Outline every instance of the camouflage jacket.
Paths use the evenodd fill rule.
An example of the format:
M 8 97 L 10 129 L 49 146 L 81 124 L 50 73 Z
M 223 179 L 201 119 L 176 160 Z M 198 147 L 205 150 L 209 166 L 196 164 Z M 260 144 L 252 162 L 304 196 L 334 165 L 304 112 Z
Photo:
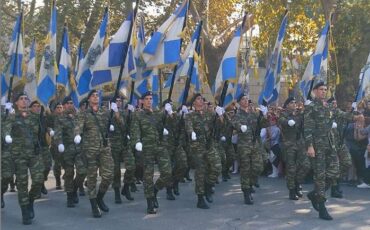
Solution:
M 288 110 L 281 113 L 279 119 L 279 125 L 282 133 L 283 141 L 283 142 L 290 143 L 295 143 L 300 140 L 301 140 L 303 128 L 303 113 L 299 113 L 293 114 L 293 111 Z M 295 121 L 295 125 L 293 126 L 289 126 L 288 122 L 289 120 L 293 120 Z
M 207 145 L 212 139 L 211 135 L 212 129 L 214 125 L 214 113 L 210 112 L 198 111 L 194 111 L 187 114 L 186 113 L 185 120 L 185 127 L 187 133 L 190 137 L 192 132 L 196 133 L 197 140 L 195 141 L 203 143 Z
M 75 129 L 75 128 L 78 124 L 77 117 L 73 112 L 68 111 L 67 113 L 67 111 L 60 115 L 55 116 L 54 128 L 55 130 L 54 143 L 57 145 L 61 144 L 68 145 L 74 145 Z
M 237 131 L 238 135 L 238 144 L 243 144 L 256 143 L 256 141 L 258 141 L 260 135 L 259 134 L 260 130 L 259 129 L 266 126 L 266 120 L 264 117 L 260 117 L 259 113 L 249 112 L 244 111 L 246 110 L 238 109 L 237 113 L 234 116 L 231 122 L 232 122 L 233 128 Z M 241 130 L 241 125 L 245 125 L 247 126 L 247 130 L 244 134 Z M 257 123 L 260 118 L 260 124 Z

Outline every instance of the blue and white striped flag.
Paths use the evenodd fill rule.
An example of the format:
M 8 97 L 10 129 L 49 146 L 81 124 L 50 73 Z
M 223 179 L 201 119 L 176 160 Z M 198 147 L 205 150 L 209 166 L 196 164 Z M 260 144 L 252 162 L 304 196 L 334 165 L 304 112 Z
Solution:
M 53 2 L 51 13 L 51 17 L 50 21 L 48 34 L 46 39 L 45 46 L 40 68 L 37 89 L 37 96 L 40 101 L 40 103 L 46 106 L 51 99 L 54 95 L 56 90 L 55 81 L 58 74 L 58 70 L 56 56 L 57 50 L 56 46 L 57 18 L 57 11 L 55 5 L 55 0 Z
M 26 83 L 24 89 L 24 93 L 25 91 L 28 96 L 28 98 L 32 101 L 38 100 L 37 99 L 37 87 L 36 68 L 36 45 L 35 38 L 31 44 L 29 58 L 27 65 L 26 78 Z
M 367 61 L 365 65 L 361 70 L 360 77 L 359 76 L 360 83 L 358 91 L 356 96 L 356 100 L 354 100 L 358 103 L 365 97 L 368 95 L 368 91 L 370 90 L 370 53 L 367 60 Z
M 81 65 L 82 61 L 84 58 L 84 54 L 82 46 L 82 42 L 80 41 L 76 56 L 75 64 L 74 69 L 74 73 L 73 78 L 70 78 L 70 95 L 74 104 L 74 107 L 77 108 L 79 107 L 79 102 L 77 93 L 76 78 L 78 70 Z
M 106 32 L 108 21 L 108 8 L 106 8 L 104 15 L 99 28 L 88 50 L 86 57 L 82 60 L 76 77 L 78 102 L 82 100 L 85 95 L 86 97 L 90 89 L 90 83 L 92 76 L 92 72 L 96 63 L 99 59 L 103 52 L 105 36 L 106 36 Z
M 68 95 L 69 95 L 71 91 L 71 87 L 70 86 L 69 81 L 72 71 L 72 62 L 69 44 L 68 31 L 68 29 L 65 25 L 62 38 L 62 44 L 59 63 L 59 74 L 57 77 L 57 84 L 59 84 L 65 87 L 66 93 Z
M 174 64 L 178 62 L 180 58 L 181 44 L 181 37 L 184 25 L 186 18 L 189 5 L 189 0 L 184 0 L 182 3 L 175 11 L 159 28 L 153 35 L 145 47 L 143 51 L 143 58 L 146 64 L 146 68 L 152 68 L 156 66 L 160 66 L 165 65 Z
M 76 57 L 74 69 L 74 75 L 76 78 L 78 70 L 81 64 L 83 59 L 84 59 L 84 54 L 82 46 L 82 42 L 80 41 L 78 49 L 76 55 Z
M 309 63 L 308 63 L 300 84 L 300 88 L 305 101 L 307 100 L 311 85 L 312 81 L 326 79 L 327 71 L 327 62 L 326 60 L 328 56 L 328 38 L 327 40 L 330 24 L 327 22 L 321 33 L 318 41 L 316 47 L 314 54 L 310 58 Z
M 287 11 L 282 21 L 272 55 L 271 55 L 267 70 L 264 81 L 264 85 L 260 94 L 258 104 L 269 104 L 277 100 L 279 95 L 280 87 L 280 75 L 282 67 L 282 60 L 283 60 L 281 51 L 282 47 L 283 40 L 285 36 L 288 18 L 288 14 Z
M 100 87 L 104 85 L 112 83 L 117 82 L 119 75 L 121 65 L 127 49 L 129 36 L 129 32 L 133 19 L 133 13 L 131 13 L 125 21 L 121 25 L 117 32 L 114 35 L 108 46 L 100 57 L 96 63 L 93 68 L 93 75 L 91 79 L 90 86 L 91 88 L 95 88 Z M 125 69 L 131 66 L 124 65 Z M 127 55 L 126 58 L 127 61 Z

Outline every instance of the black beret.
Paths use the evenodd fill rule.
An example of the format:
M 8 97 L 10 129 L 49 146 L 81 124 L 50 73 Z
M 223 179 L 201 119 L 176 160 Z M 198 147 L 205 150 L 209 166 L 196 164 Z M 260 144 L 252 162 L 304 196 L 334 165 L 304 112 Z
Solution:
M 201 97 L 203 96 L 199 93 L 196 93 L 193 97 L 191 101 L 191 104 L 193 104 L 197 97 L 201 96 Z
M 314 90 L 317 89 L 322 86 L 326 86 L 325 82 L 324 81 L 320 81 L 318 82 L 317 82 L 313 88 Z
M 327 102 L 328 103 L 330 104 L 331 103 L 334 101 L 336 101 L 335 97 L 332 97 L 328 99 Z
M 290 102 L 295 101 L 295 98 L 293 97 L 288 97 L 284 103 L 283 107 L 286 108 L 286 107 Z
M 62 105 L 64 105 L 68 103 L 69 101 L 73 101 L 71 97 L 70 96 L 66 96 L 63 100 Z
M 14 102 L 18 101 L 21 96 L 27 96 L 28 98 L 28 95 L 24 92 L 20 92 L 22 93 L 17 94 L 15 98 Z
M 241 102 L 239 101 L 245 96 L 249 97 L 248 96 L 248 95 L 244 93 L 240 94 L 237 98 L 237 102 Z
M 40 104 L 39 101 L 35 100 L 31 102 L 29 106 L 30 107 L 31 107 L 35 104 Z
M 148 91 L 146 92 L 142 95 L 141 99 L 143 99 L 148 96 L 153 96 L 153 95 L 152 91 Z
M 97 93 L 98 93 L 98 91 L 94 89 L 92 90 L 91 90 L 87 96 L 87 101 L 91 96 L 92 94 Z
M 85 106 L 87 103 L 87 98 L 84 98 L 80 101 L 79 106 L 80 107 Z

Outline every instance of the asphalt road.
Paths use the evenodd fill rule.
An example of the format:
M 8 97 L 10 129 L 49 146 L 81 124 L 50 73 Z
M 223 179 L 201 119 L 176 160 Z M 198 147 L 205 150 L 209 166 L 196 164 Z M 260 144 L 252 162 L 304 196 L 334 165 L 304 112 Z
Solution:
M 7 192 L 5 196 L 6 207 L 1 210 L 1 229 L 11 230 L 18 229 L 52 230 L 57 229 L 79 230 L 84 229 L 90 230 L 101 229 L 107 230 L 120 229 L 138 230 L 145 229 L 176 230 L 187 229 L 191 230 L 218 229 L 222 230 L 241 229 L 297 229 L 301 230 L 308 229 L 370 229 L 370 189 L 359 189 L 346 185 L 342 186 L 345 195 L 344 199 L 329 198 L 327 205 L 330 214 L 334 217 L 334 221 L 326 221 L 318 219 L 318 214 L 312 207 L 306 196 L 298 201 L 289 201 L 284 178 L 274 179 L 260 177 L 261 186 L 254 196 L 255 205 L 244 205 L 238 175 L 234 175 L 228 182 L 221 182 L 216 187 L 214 202 L 209 210 L 196 209 L 196 197 L 194 193 L 194 182 L 180 183 L 180 196 L 174 201 L 166 200 L 165 191 L 159 191 L 159 212 L 155 215 L 146 215 L 146 200 L 144 199 L 142 185 L 138 185 L 139 191 L 134 194 L 135 200 L 130 202 L 124 199 L 122 204 L 114 204 L 114 192 L 110 189 L 105 198 L 106 202 L 110 209 L 109 213 L 104 213 L 102 218 L 96 219 L 92 217 L 88 197 L 80 197 L 80 202 L 76 208 L 66 208 L 66 196 L 64 192 L 55 190 L 54 176 L 50 173 L 47 185 L 49 193 L 35 202 L 35 218 L 31 226 L 23 226 L 21 220 L 21 212 L 17 200 L 16 193 Z M 305 195 L 312 185 L 304 185 Z

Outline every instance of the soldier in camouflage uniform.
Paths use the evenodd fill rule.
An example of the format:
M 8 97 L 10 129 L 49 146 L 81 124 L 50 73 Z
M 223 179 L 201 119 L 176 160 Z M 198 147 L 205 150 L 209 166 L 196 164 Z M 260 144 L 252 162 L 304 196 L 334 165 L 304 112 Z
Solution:
M 331 131 L 334 121 L 342 118 L 349 120 L 361 118 L 348 113 L 344 113 L 339 110 L 331 111 L 325 100 L 327 88 L 324 82 L 318 82 L 313 88 L 313 92 L 315 96 L 314 100 L 306 102 L 307 106 L 305 107 L 304 118 L 304 134 L 307 151 L 308 156 L 312 158 L 314 173 L 314 181 L 315 187 L 313 191 L 309 192 L 307 196 L 311 201 L 314 208 L 319 211 L 319 218 L 326 220 L 332 220 L 325 206 L 326 199 L 325 194 L 326 190 L 330 187 L 336 178 L 338 171 L 338 158 L 335 149 L 335 145 Z
M 154 112 L 152 108 L 153 97 L 151 92 L 149 91 L 142 95 L 143 105 L 143 110 L 135 112 L 133 119 L 131 140 L 135 147 L 136 151 L 140 152 L 143 158 L 144 168 L 144 193 L 147 200 L 147 214 L 155 214 L 156 212 L 155 208 L 159 208 L 157 197 L 158 191 L 165 187 L 167 188 L 172 186 L 171 166 L 169 153 L 162 143 L 166 139 L 162 138 L 170 133 L 163 126 L 163 119 L 165 115 L 160 111 Z M 153 181 L 155 160 L 157 161 L 159 169 L 160 175 L 154 185 Z
M 28 97 L 23 92 L 15 98 L 16 109 L 15 114 L 9 115 L 9 121 L 4 124 L 4 131 L 5 141 L 7 144 L 11 144 L 11 155 L 15 165 L 15 172 L 17 179 L 18 199 L 22 212 L 23 224 L 27 225 L 32 223 L 32 219 L 34 218 L 34 213 L 33 204 L 36 197 L 40 196 L 40 193 L 43 180 L 43 168 L 41 156 L 39 152 L 39 125 L 40 127 L 39 115 L 28 111 Z M 28 191 L 28 169 L 30 173 L 32 182 L 30 191 Z
M 241 186 L 244 196 L 244 203 L 249 205 L 253 204 L 252 190 L 251 185 L 257 183 L 258 175 L 263 171 L 263 165 L 262 156 L 260 152 L 260 144 L 257 140 L 257 135 L 259 127 L 261 123 L 265 123 L 265 117 L 262 117 L 257 114 L 249 109 L 249 103 L 248 96 L 242 93 L 238 98 L 237 102 L 239 103 L 240 107 L 237 112 L 232 121 L 234 130 L 236 130 L 238 135 L 237 153 L 240 163 L 240 174 Z M 263 110 L 263 115 L 266 116 L 267 112 L 267 108 L 261 106 L 261 110 Z
M 109 187 L 112 182 L 113 176 L 113 161 L 111 153 L 110 141 L 107 132 L 115 130 L 112 124 L 107 131 L 110 119 L 109 111 L 105 111 L 99 107 L 100 98 L 96 89 L 89 92 L 87 99 L 90 107 L 85 111 L 78 114 L 78 124 L 75 131 L 76 135 L 74 140 L 77 145 L 81 140 L 80 134 L 82 134 L 82 153 L 87 165 L 87 183 L 88 193 L 92 209 L 92 213 L 95 218 L 101 217 L 100 209 L 105 212 L 109 212 L 109 209 L 104 202 L 103 198 Z M 101 181 L 98 192 L 96 191 L 97 183 L 97 173 L 98 169 L 101 177 Z M 119 114 L 116 112 L 114 118 L 119 119 Z
M 286 166 L 286 177 L 287 185 L 289 192 L 289 199 L 294 200 L 298 200 L 298 198 L 303 196 L 302 192 L 301 183 L 303 182 L 306 175 L 310 169 L 310 162 L 304 150 L 304 141 L 302 136 L 303 120 L 303 113 L 299 113 L 296 108 L 296 102 L 293 97 L 289 97 L 284 103 L 284 107 L 285 111 L 280 114 L 279 123 L 281 129 L 282 135 L 282 148 L 284 155 Z
M 74 142 L 74 130 L 77 123 L 76 111 L 75 111 L 71 97 L 67 96 L 63 101 L 64 113 L 55 117 L 54 125 L 55 131 L 54 143 L 59 155 L 61 156 L 61 163 L 65 171 L 64 178 L 64 183 L 65 191 L 67 194 L 67 207 L 75 207 L 75 204 L 78 203 L 78 198 L 77 193 L 78 185 L 83 183 L 83 181 L 78 181 L 86 176 L 86 167 L 84 163 L 79 150 L 80 146 L 76 146 Z M 76 174 L 78 173 L 81 177 L 76 177 L 74 181 L 75 168 L 76 166 Z
M 135 160 L 130 145 L 128 145 L 127 128 L 126 119 L 122 110 L 119 110 L 120 117 L 121 121 L 119 122 L 113 120 L 112 124 L 116 127 L 112 134 L 111 142 L 112 144 L 112 155 L 114 163 L 114 173 L 112 186 L 114 190 L 115 194 L 115 204 L 123 203 L 120 196 L 121 180 L 121 162 L 124 162 L 126 170 L 124 176 L 124 185 L 121 193 L 125 196 L 127 200 L 135 200 L 131 195 L 129 187 L 134 182 L 135 164 Z M 120 97 L 116 97 L 111 100 L 111 102 L 116 103 L 119 109 L 123 108 L 122 107 L 122 100 Z
M 186 131 L 190 138 L 189 142 L 192 161 L 194 163 L 195 171 L 194 175 L 195 179 L 195 192 L 198 196 L 197 207 L 203 209 L 209 209 L 209 207 L 205 201 L 204 196 L 209 203 L 213 203 L 212 192 L 212 188 L 216 182 L 221 170 L 221 165 L 220 158 L 213 142 L 214 139 L 212 130 L 215 125 L 214 121 L 216 116 L 213 112 L 205 111 L 204 108 L 204 101 L 202 95 L 198 93 L 194 95 L 192 102 L 194 111 L 185 115 L 185 123 Z M 217 118 L 215 123 L 223 122 L 222 111 Z

